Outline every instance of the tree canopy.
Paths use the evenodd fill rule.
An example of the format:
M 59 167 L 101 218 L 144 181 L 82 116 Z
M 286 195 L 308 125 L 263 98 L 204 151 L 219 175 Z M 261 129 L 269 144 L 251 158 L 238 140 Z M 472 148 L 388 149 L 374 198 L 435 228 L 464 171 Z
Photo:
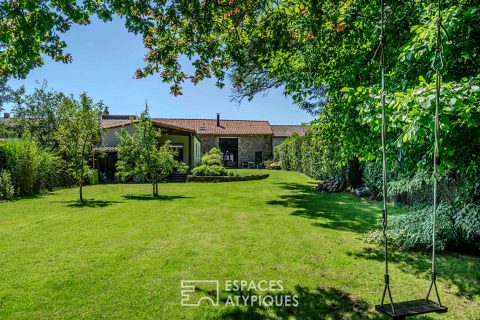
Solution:
M 42 64 L 42 53 L 67 63 L 70 59 L 60 35 L 74 24 L 86 24 L 94 14 L 106 22 L 116 15 L 124 18 L 127 30 L 141 35 L 146 49 L 145 64 L 135 71 L 137 79 L 158 73 L 165 82 L 171 83 L 171 92 L 176 95 L 181 94 L 183 81 L 197 82 L 213 76 L 221 88 L 230 76 L 236 100 L 250 98 L 273 87 L 282 87 L 286 95 L 290 95 L 299 106 L 308 111 L 321 114 L 316 122 L 320 139 L 339 147 L 343 161 L 354 156 L 369 159 L 378 154 L 379 109 L 375 103 L 379 88 L 378 60 L 380 1 L 352 0 L 341 2 L 330 0 L 240 0 L 164 1 L 95 1 L 59 2 L 39 1 L 27 2 L 15 1 L 1 3 L 0 12 L 3 16 L 0 32 L 0 66 L 4 77 L 23 77 L 30 69 Z M 411 148 L 407 142 L 423 141 L 431 135 L 429 118 L 432 110 L 423 102 L 431 100 L 432 64 L 435 48 L 437 1 L 386 1 L 385 45 L 386 51 L 388 100 L 391 108 L 390 148 L 402 147 L 406 151 L 426 155 L 430 153 L 429 147 Z M 479 0 L 443 0 L 441 4 L 443 48 L 446 65 L 442 71 L 445 95 L 449 97 L 447 113 L 441 119 L 445 135 L 443 146 L 453 150 L 461 136 L 467 135 L 471 146 L 478 145 L 479 102 L 478 97 L 478 78 L 480 74 L 480 11 Z M 178 60 L 183 57 L 189 58 L 195 71 L 189 75 Z M 425 157 L 414 158 L 411 169 L 422 164 Z M 474 156 L 464 161 L 477 161 L 474 149 L 466 153 Z M 457 130 L 454 137 L 447 135 L 453 127 Z M 452 156 L 457 158 L 458 152 L 454 150 Z M 394 158 L 400 155 L 392 152 Z M 417 100 L 412 99 L 413 92 Z

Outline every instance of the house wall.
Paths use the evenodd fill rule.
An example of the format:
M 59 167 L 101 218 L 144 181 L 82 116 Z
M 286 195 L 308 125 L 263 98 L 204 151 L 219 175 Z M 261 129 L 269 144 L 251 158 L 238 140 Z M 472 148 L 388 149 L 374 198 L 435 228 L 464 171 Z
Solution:
M 128 131 L 131 135 L 135 130 L 135 128 L 131 125 L 126 125 L 126 126 L 107 129 L 102 129 L 102 146 L 115 146 L 119 145 L 120 141 L 118 137 L 117 138 L 117 133 L 120 134 L 121 130 L 124 129 Z
M 273 148 L 278 145 L 282 144 L 282 142 L 287 138 L 283 137 L 273 137 L 272 140 L 272 146 Z
M 183 144 L 184 148 L 181 160 L 191 167 L 190 160 L 189 151 L 192 146 L 190 145 L 192 140 L 191 136 L 177 135 L 162 135 L 159 141 L 162 146 L 166 140 L 170 140 L 171 143 L 179 143 Z M 126 126 L 107 129 L 102 129 L 102 146 L 117 146 L 121 143 L 117 136 L 121 131 L 123 129 L 127 130 L 131 134 L 133 134 L 135 130 L 134 126 L 130 125 L 126 125 Z M 193 152 L 193 162 L 195 167 L 195 163 L 199 163 L 201 155 L 200 148 L 197 155 L 195 155 L 195 149 Z M 197 145 L 200 145 L 200 141 L 194 136 L 194 141 L 196 140 Z
M 193 154 L 194 154 L 193 159 L 193 166 L 195 167 L 199 165 L 200 165 L 201 157 L 202 153 L 201 146 L 202 148 L 201 142 L 195 135 L 194 138 L 194 144 L 193 142 L 194 147 Z
M 272 139 L 271 135 L 241 135 L 237 136 L 211 135 L 198 135 L 201 142 L 201 153 L 204 154 L 214 147 L 219 148 L 219 138 L 238 138 L 238 164 L 241 168 L 243 161 L 255 161 L 255 152 L 260 151 L 262 152 L 262 157 L 272 157 Z
M 168 140 L 173 144 L 183 144 L 183 154 L 181 158 L 183 162 L 184 162 L 189 165 L 190 165 L 189 153 L 190 145 L 189 140 L 190 142 L 190 136 L 172 135 L 167 135 L 169 136 L 162 135 L 159 140 L 161 145 L 162 145 Z

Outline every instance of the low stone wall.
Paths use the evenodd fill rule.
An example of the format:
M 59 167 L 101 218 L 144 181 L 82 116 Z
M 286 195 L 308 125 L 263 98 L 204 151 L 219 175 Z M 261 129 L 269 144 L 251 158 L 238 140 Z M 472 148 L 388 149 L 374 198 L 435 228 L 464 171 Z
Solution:
M 195 176 L 191 175 L 187 176 L 187 182 L 230 182 L 241 181 L 260 180 L 269 177 L 268 173 L 264 174 L 247 175 L 241 176 Z

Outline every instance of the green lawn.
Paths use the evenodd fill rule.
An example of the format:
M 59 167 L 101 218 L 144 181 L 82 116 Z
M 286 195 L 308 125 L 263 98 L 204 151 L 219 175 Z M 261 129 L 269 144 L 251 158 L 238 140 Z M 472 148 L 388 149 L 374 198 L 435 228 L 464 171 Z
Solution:
M 348 194 L 320 194 L 314 191 L 314 181 L 293 172 L 270 171 L 271 176 L 265 180 L 215 184 L 163 184 L 159 186 L 160 197 L 152 200 L 149 185 L 102 185 L 85 187 L 85 197 L 91 199 L 84 207 L 77 204 L 77 189 L 66 189 L 43 195 L 0 204 L 0 319 L 73 319 L 327 319 L 382 319 L 373 310 L 374 303 L 378 303 L 383 287 L 383 248 L 363 243 L 361 235 L 377 224 L 381 204 L 357 199 Z M 299 307 L 216 307 L 205 304 L 199 307 L 181 307 L 180 284 L 181 279 L 249 280 L 282 280 L 284 289 L 280 294 L 297 294 Z M 450 309 L 449 314 L 422 318 L 463 319 L 480 319 L 480 260 L 466 257 L 439 256 L 438 267 L 440 275 L 439 288 L 444 302 Z M 392 289 L 396 300 L 419 298 L 424 295 L 428 285 L 429 266 L 428 255 L 393 252 L 391 257 Z M 203 293 L 212 296 L 210 288 L 199 286 Z M 222 291 L 221 301 L 229 295 Z

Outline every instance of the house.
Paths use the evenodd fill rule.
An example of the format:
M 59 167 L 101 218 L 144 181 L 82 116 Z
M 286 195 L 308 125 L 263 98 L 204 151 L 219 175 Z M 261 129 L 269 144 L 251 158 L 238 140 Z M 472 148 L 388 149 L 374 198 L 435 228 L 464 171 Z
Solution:
M 271 125 L 272 130 L 273 134 L 272 141 L 272 147 L 274 147 L 281 144 L 286 138 L 294 134 L 298 134 L 300 136 L 304 136 L 307 131 L 309 128 L 309 126 L 299 125 Z
M 285 138 L 294 133 L 304 135 L 309 126 L 293 125 L 271 125 L 268 121 L 256 120 L 223 120 L 218 113 L 214 119 L 164 118 L 152 118 L 152 122 L 161 132 L 160 144 L 169 139 L 172 147 L 178 150 L 177 160 L 185 162 L 191 168 L 199 165 L 202 155 L 214 147 L 220 149 L 224 154 L 224 162 L 226 166 L 236 168 L 251 167 L 273 157 L 273 146 L 280 144 Z M 113 180 L 116 171 L 117 153 L 117 148 L 120 142 L 117 134 L 123 129 L 133 133 L 135 117 L 130 115 L 116 115 L 104 114 L 101 119 L 102 141 L 94 150 L 96 154 L 92 162 L 93 167 L 98 169 L 107 180 Z M 5 115 L 6 119 L 10 115 Z
M 226 166 L 236 168 L 249 167 L 272 157 L 273 147 L 279 144 L 288 136 L 295 133 L 304 135 L 309 126 L 295 125 L 270 125 L 269 121 L 253 120 L 225 120 L 221 118 L 218 112 L 215 119 L 161 118 L 152 118 L 152 122 L 162 133 L 160 142 L 170 140 L 172 148 L 178 149 L 177 160 L 185 162 L 191 168 L 199 165 L 202 155 L 214 147 L 220 149 L 224 154 L 224 161 Z M 117 147 L 120 142 L 117 134 L 123 129 L 133 133 L 134 127 L 131 121 L 135 121 L 134 117 L 126 115 L 103 115 L 101 124 L 102 132 L 102 142 L 95 150 L 101 150 L 107 155 L 102 157 L 95 157 L 94 166 L 107 177 L 113 178 L 117 159 Z

